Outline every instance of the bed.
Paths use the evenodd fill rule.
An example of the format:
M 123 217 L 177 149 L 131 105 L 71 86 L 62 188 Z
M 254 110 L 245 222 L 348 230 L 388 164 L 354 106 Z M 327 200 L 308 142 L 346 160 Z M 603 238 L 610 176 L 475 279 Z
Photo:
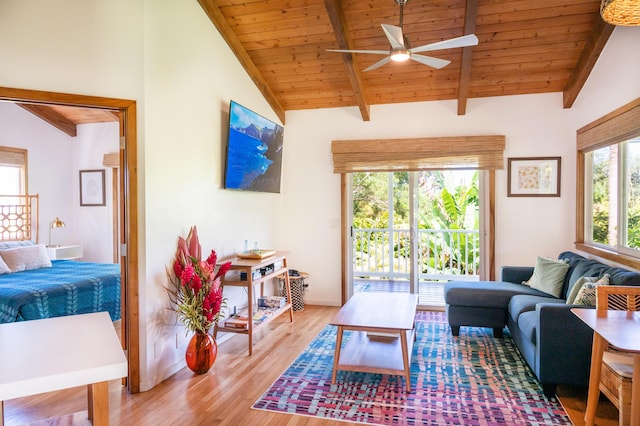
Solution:
M 69 260 L 49 260 L 44 245 L 37 243 L 37 217 L 37 196 L 11 197 L 0 196 L 0 323 L 30 320 L 103 311 L 107 311 L 113 321 L 121 319 L 121 290 L 120 265 L 109 263 L 98 263 Z

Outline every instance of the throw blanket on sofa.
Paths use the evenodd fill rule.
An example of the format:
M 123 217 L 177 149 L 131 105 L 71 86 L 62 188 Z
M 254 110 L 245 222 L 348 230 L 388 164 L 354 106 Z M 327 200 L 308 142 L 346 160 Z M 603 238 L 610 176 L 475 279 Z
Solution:
M 113 321 L 120 319 L 120 265 L 72 261 L 68 260 L 54 260 L 51 267 L 0 275 L 0 323 L 38 319 L 102 311 L 108 311 Z

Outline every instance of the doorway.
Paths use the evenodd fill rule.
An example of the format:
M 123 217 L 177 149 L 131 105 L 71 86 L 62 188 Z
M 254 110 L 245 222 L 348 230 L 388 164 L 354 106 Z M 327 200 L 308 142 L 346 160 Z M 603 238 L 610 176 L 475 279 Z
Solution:
M 136 101 L 128 100 L 67 94 L 0 87 L 0 101 L 47 106 L 54 105 L 92 108 L 117 112 L 120 129 L 121 142 L 119 155 L 120 159 L 119 176 L 119 198 L 118 221 L 120 225 L 120 249 L 121 280 L 123 288 L 122 295 L 124 330 L 122 337 L 123 345 L 126 351 L 128 360 L 128 371 L 127 386 L 130 392 L 135 393 L 140 391 L 140 366 L 138 280 L 138 268 L 137 255 L 138 249 L 137 226 L 137 160 Z
M 416 172 L 357 172 L 350 175 L 348 191 L 351 195 L 349 241 L 351 292 L 366 291 L 398 291 L 418 294 L 420 307 L 432 309 L 442 309 L 444 305 L 443 293 L 444 283 L 449 280 L 479 280 L 482 246 L 480 227 L 482 220 L 480 178 L 482 172 L 475 170 L 431 170 Z

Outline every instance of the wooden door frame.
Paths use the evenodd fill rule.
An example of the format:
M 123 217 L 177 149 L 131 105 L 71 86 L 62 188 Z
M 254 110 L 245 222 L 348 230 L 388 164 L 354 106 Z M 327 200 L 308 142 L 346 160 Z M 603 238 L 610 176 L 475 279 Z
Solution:
M 120 134 L 124 136 L 124 142 L 120 144 L 121 161 L 120 175 L 122 191 L 120 195 L 121 211 L 121 236 L 124 250 L 121 250 L 120 264 L 122 273 L 121 278 L 124 285 L 123 299 L 124 307 L 125 334 L 123 338 L 126 346 L 128 362 L 128 376 L 127 385 L 130 392 L 135 393 L 140 392 L 140 354 L 138 280 L 138 222 L 137 153 L 137 118 L 136 101 L 130 100 L 80 95 L 12 88 L 0 87 L 0 101 L 21 102 L 36 104 L 50 104 L 116 110 L 120 112 Z

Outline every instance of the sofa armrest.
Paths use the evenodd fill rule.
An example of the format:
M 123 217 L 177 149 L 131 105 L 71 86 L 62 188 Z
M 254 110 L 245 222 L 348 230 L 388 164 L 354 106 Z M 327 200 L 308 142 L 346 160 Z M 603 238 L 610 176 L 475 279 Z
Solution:
M 522 282 L 530 279 L 533 273 L 534 267 L 524 266 L 504 266 L 500 268 L 500 280 L 506 282 L 521 284 Z
M 593 330 L 569 310 L 577 305 L 570 305 L 554 303 L 537 303 L 536 308 L 538 320 L 536 368 L 540 382 L 544 384 L 564 384 L 576 386 L 588 386 L 593 336 Z

